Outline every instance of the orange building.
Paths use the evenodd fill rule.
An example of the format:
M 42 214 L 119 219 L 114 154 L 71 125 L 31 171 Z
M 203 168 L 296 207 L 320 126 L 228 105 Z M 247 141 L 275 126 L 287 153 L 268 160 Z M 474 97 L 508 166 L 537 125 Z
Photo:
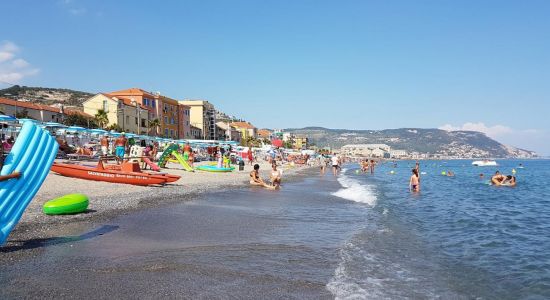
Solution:
M 166 96 L 158 95 L 156 99 L 159 106 L 158 114 L 161 126 L 161 135 L 169 138 L 178 139 L 179 137 L 178 129 L 179 111 L 179 102 Z
M 157 131 L 157 135 L 176 139 L 180 137 L 179 130 L 180 117 L 179 112 L 179 102 L 166 96 L 161 95 L 157 93 L 148 92 L 142 89 L 136 88 L 129 88 L 131 89 L 122 90 L 108 93 L 109 95 L 130 98 L 151 109 L 151 114 L 148 119 L 151 121 L 158 118 L 160 125 Z

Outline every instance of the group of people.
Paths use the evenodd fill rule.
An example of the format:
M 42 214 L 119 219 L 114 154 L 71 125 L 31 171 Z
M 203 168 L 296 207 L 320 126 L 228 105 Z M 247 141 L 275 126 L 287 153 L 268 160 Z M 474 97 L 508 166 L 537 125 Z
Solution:
M 255 164 L 252 171 L 250 173 L 250 184 L 254 186 L 261 186 L 270 189 L 278 189 L 281 185 L 282 175 L 281 171 L 277 169 L 277 165 L 276 162 L 272 162 L 272 169 L 270 173 L 270 182 L 266 183 L 261 177 L 259 171 L 260 167 L 259 164 Z
M 491 184 L 497 186 L 516 186 L 516 177 L 511 175 L 504 175 L 499 172 L 499 171 L 495 171 L 497 172 L 491 177 Z
M 361 172 L 366 173 L 367 173 L 370 171 L 371 174 L 374 174 L 374 171 L 376 163 L 374 159 L 366 159 L 363 161 L 362 159 L 359 163 L 361 170 Z

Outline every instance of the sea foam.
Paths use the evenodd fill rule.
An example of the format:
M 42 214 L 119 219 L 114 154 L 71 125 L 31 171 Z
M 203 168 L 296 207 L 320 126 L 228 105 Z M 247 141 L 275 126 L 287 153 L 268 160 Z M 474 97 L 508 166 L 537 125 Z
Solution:
M 372 187 L 364 183 L 362 183 L 357 179 L 345 175 L 346 169 L 342 169 L 342 175 L 339 176 L 337 180 L 341 184 L 342 188 L 336 192 L 332 193 L 332 195 L 338 197 L 349 200 L 361 203 L 367 204 L 373 207 L 376 205 L 377 199 L 376 195 Z

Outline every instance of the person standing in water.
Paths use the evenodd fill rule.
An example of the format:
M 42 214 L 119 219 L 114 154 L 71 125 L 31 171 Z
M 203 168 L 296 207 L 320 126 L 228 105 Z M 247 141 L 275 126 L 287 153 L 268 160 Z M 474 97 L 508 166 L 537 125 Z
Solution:
M 339 167 L 340 163 L 338 156 L 334 153 L 332 157 L 331 158 L 332 167 L 334 176 L 337 176 L 338 174 Z
M 412 169 L 412 174 L 413 173 L 410 178 L 409 185 L 409 187 L 410 191 L 415 192 L 419 192 L 420 190 L 420 185 L 418 169 L 416 168 L 414 169 Z

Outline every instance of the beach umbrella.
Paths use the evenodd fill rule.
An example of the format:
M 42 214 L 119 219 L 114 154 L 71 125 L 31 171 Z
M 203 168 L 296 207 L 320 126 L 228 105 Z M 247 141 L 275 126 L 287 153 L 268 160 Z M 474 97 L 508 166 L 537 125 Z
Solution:
M 37 123 L 37 121 L 33 119 L 23 118 L 22 119 L 18 119 L 19 122 L 21 123 L 30 122 Z
M 0 115 L 0 121 L 16 121 L 17 119 L 11 116 L 4 115 Z
M 272 141 L 272 145 L 276 147 L 283 147 L 283 141 L 279 139 L 275 139 Z
M 67 128 L 66 127 L 66 131 L 76 131 L 74 132 L 86 131 L 86 128 L 81 127 L 77 126 L 71 126 Z

